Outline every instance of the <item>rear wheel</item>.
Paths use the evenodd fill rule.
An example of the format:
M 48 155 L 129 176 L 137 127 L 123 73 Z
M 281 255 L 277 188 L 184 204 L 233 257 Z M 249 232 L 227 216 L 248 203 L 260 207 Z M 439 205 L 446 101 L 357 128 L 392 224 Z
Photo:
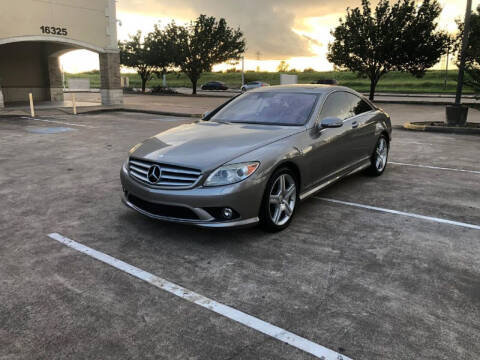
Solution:
M 294 215 L 298 198 L 297 183 L 295 176 L 292 171 L 287 168 L 281 168 L 275 172 L 268 182 L 264 196 L 260 213 L 260 217 L 261 223 L 265 230 L 272 232 L 280 231 L 288 227 Z
M 373 176 L 380 176 L 384 171 L 387 164 L 388 158 L 389 145 L 387 137 L 385 135 L 381 135 L 378 141 L 371 159 L 371 166 L 367 170 L 368 173 Z

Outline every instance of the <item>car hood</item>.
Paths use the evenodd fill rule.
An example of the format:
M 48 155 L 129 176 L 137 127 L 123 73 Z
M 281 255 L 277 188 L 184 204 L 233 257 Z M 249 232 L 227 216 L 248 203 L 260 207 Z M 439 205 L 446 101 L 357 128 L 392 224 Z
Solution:
M 201 122 L 183 125 L 158 134 L 139 145 L 130 156 L 155 162 L 177 165 L 205 171 L 211 170 L 244 154 L 266 145 L 304 130 L 303 127 L 245 124 L 222 123 L 201 121 Z

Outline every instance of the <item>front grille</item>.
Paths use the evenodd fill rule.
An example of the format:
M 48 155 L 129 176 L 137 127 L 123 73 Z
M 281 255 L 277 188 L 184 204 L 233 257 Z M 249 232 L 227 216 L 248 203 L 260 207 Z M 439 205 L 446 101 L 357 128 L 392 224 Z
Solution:
M 199 220 L 198 216 L 190 209 L 182 206 L 176 206 L 161 204 L 152 203 L 141 199 L 133 195 L 129 194 L 128 197 L 128 201 L 140 209 L 152 214 L 165 217 L 172 218 L 180 219 Z
M 201 171 L 172 165 L 157 163 L 131 158 L 129 161 L 129 171 L 132 176 L 145 183 L 156 186 L 168 188 L 189 188 L 194 186 L 198 182 L 201 177 Z M 149 170 L 153 165 L 158 165 L 161 170 L 160 180 L 157 182 L 153 182 L 149 180 L 148 175 Z

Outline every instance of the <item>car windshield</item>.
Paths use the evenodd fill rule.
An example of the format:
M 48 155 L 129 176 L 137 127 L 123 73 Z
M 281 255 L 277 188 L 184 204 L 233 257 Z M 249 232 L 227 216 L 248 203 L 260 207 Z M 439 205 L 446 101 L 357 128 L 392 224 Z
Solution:
M 271 124 L 278 125 L 304 125 L 308 119 L 312 111 L 317 99 L 317 95 L 313 94 L 299 93 L 275 92 L 255 92 L 242 95 L 227 105 L 211 118 L 212 121 L 226 122 L 245 123 Z

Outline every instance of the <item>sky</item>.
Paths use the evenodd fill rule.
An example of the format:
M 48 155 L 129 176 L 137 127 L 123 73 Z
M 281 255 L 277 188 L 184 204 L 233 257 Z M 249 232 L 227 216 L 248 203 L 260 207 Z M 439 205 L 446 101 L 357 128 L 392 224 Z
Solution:
M 361 4 L 361 0 L 204 0 L 117 0 L 117 16 L 119 20 L 118 35 L 119 40 L 125 40 L 139 29 L 145 34 L 153 29 L 153 25 L 159 22 L 165 25 L 174 19 L 177 23 L 186 23 L 202 14 L 225 18 L 230 26 L 239 27 L 244 32 L 247 44 L 247 50 L 245 56 L 245 70 L 275 71 L 281 59 L 286 61 L 290 67 L 299 70 L 310 68 L 321 71 L 331 70 L 333 66 L 326 59 L 328 44 L 332 39 L 330 32 L 338 24 L 339 18 L 344 17 L 347 7 L 353 8 Z M 84 50 L 69 52 L 60 59 L 65 72 L 79 72 L 98 69 L 98 55 Z M 439 0 L 443 10 L 438 22 L 440 29 L 452 32 L 456 31 L 455 19 L 463 18 L 467 0 Z M 222 64 L 214 67 L 215 71 L 224 70 L 232 65 Z M 480 0 L 473 0 L 473 9 L 480 5 Z M 438 68 L 443 66 L 444 61 L 435 66 Z

